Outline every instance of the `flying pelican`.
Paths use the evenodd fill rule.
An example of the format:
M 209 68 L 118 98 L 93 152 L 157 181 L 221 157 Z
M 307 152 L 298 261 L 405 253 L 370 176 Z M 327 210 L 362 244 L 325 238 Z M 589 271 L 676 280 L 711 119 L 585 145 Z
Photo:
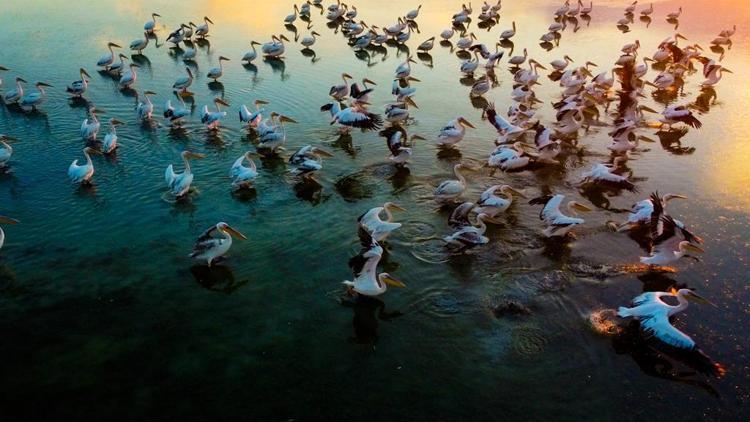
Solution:
M 454 166 L 453 170 L 457 180 L 447 180 L 440 183 L 434 192 L 434 197 L 437 202 L 441 204 L 455 202 L 463 193 L 466 189 L 467 185 L 465 177 L 461 174 L 460 170 L 468 167 L 460 163 Z
M 413 21 L 414 20 L 417 18 L 420 12 L 422 5 L 420 4 L 417 9 L 412 10 L 410 11 L 405 15 L 406 19 Z
M 79 71 L 80 77 L 82 79 L 72 82 L 67 88 L 66 86 L 66 91 L 76 97 L 81 97 L 87 90 L 90 76 L 85 69 L 81 68 Z
M 352 76 L 347 73 L 342 73 L 341 77 L 343 82 L 342 84 L 335 85 L 330 88 L 329 93 L 330 96 L 339 101 L 343 100 L 348 96 L 350 92 L 350 88 L 348 82 L 348 80 L 352 79 Z
M 176 108 L 172 106 L 171 100 L 168 99 L 165 104 L 163 116 L 168 119 L 173 127 L 179 127 L 181 124 L 184 118 L 190 114 L 190 110 L 186 106 L 182 97 L 178 95 L 178 98 L 180 102 L 180 107 Z
M 192 84 L 193 80 L 193 74 L 190 68 L 186 67 L 187 76 L 181 76 L 175 81 L 173 85 L 173 89 L 179 90 L 182 94 L 187 93 L 187 88 Z
M 90 119 L 86 118 L 82 123 L 80 128 L 80 132 L 81 136 L 84 141 L 95 141 L 100 128 L 100 122 L 96 115 L 97 110 L 93 107 L 89 108 Z
M 552 196 L 545 196 L 533 199 L 528 204 L 545 204 L 539 216 L 548 226 L 542 233 L 547 237 L 561 237 L 566 235 L 576 226 L 583 224 L 585 220 L 578 218 L 565 215 L 559 209 L 565 197 L 562 193 Z M 592 210 L 588 207 L 575 201 L 571 201 L 567 203 L 567 209 L 572 215 L 576 215 L 576 211 L 587 212 Z
M 209 31 L 209 24 L 215 24 L 208 17 L 204 17 L 204 24 L 195 27 L 195 35 L 199 37 L 204 38 L 206 37 Z
M 285 51 L 285 46 L 283 42 L 285 41 L 290 42 L 284 35 L 277 36 L 274 35 L 271 42 L 263 44 L 261 48 L 261 52 L 268 57 L 279 57 L 283 55 Z
M 687 335 L 673 326 L 670 321 L 671 317 L 687 308 L 690 301 L 716 306 L 690 289 L 685 288 L 678 290 L 673 288 L 668 292 L 646 292 L 634 298 L 630 307 L 619 307 L 617 313 L 618 317 L 625 318 L 631 317 L 639 321 L 642 331 L 649 337 L 654 337 L 671 346 L 685 350 L 694 350 L 696 346 L 694 341 Z M 678 304 L 673 306 L 661 299 L 665 297 L 677 298 Z
M 365 296 L 378 296 L 385 293 L 389 285 L 395 287 L 405 287 L 404 283 L 385 272 L 377 274 L 377 266 L 383 254 L 383 250 L 381 246 L 365 232 L 361 236 L 361 240 L 363 247 L 362 251 L 356 256 L 349 260 L 349 266 L 353 270 L 354 280 L 343 282 L 348 291 L 352 291 Z
M 512 29 L 505 30 L 501 33 L 500 38 L 500 39 L 504 40 L 508 40 L 513 37 L 516 33 L 516 25 L 514 20 L 512 23 Z
M 222 61 L 230 61 L 230 59 L 226 57 L 222 56 L 220 56 L 218 60 L 219 66 L 217 67 L 211 68 L 207 74 L 207 78 L 213 79 L 215 83 L 223 74 L 223 66 Z
M 102 56 L 97 62 L 97 66 L 104 67 L 105 70 L 109 70 L 111 66 L 115 59 L 115 54 L 112 48 L 122 48 L 117 44 L 112 42 L 108 42 L 107 46 L 109 53 Z
M 160 15 L 156 13 L 152 13 L 152 20 L 148 21 L 144 24 L 144 29 L 148 35 L 148 33 L 153 33 L 156 25 L 156 19 L 157 17 L 161 17 Z
M 215 260 L 225 255 L 231 247 L 233 237 L 244 240 L 248 239 L 245 235 L 230 226 L 224 222 L 220 222 L 203 232 L 198 238 L 189 257 L 200 260 L 205 260 L 209 268 Z M 222 237 L 220 238 L 214 237 L 214 232 Z
M 16 88 L 9 90 L 4 94 L 3 99 L 6 104 L 10 104 L 18 102 L 24 95 L 24 91 L 22 83 L 28 83 L 24 79 L 20 77 L 15 77 L 16 84 Z
M 86 164 L 82 165 L 78 165 L 78 159 L 74 160 L 69 167 L 68 172 L 68 176 L 73 183 L 85 185 L 90 185 L 90 180 L 94 174 L 94 167 L 91 159 L 90 154 L 95 154 L 99 155 L 102 153 L 97 150 L 90 147 L 83 148 L 83 153 L 86 158 Z
M 5 168 L 8 164 L 11 157 L 13 153 L 13 149 L 6 141 L 10 139 L 6 135 L 0 134 L 0 169 Z
M 116 127 L 125 123 L 114 118 L 110 119 L 110 120 L 110 131 L 105 136 L 102 145 L 102 152 L 105 154 L 109 154 L 115 151 L 118 146 L 118 137 L 116 131 Z
M 184 170 L 182 173 L 178 174 L 174 172 L 172 163 L 168 166 L 165 172 L 165 180 L 171 192 L 175 197 L 180 198 L 187 194 L 194 177 L 190 165 L 189 160 L 194 159 L 200 159 L 206 156 L 203 154 L 195 153 L 186 150 L 181 153 L 181 155 L 184 165 Z
M 313 46 L 315 44 L 317 35 L 318 36 L 322 36 L 317 32 L 315 31 L 311 31 L 310 35 L 305 37 L 301 39 L 300 44 L 302 44 L 305 48 L 309 48 Z
M 618 231 L 623 231 L 630 230 L 641 225 L 648 225 L 652 223 L 652 219 L 656 203 L 660 204 L 662 210 L 656 212 L 661 213 L 668 203 L 670 201 L 674 199 L 687 199 L 687 196 L 676 194 L 667 194 L 662 197 L 659 196 L 658 192 L 655 192 L 647 199 L 642 200 L 634 204 L 629 212 L 627 221 L 618 226 Z
M 21 222 L 17 220 L 9 217 L 4 216 L 0 216 L 0 224 L 13 225 L 20 223 Z M 0 250 L 4 244 L 5 238 L 5 234 L 1 227 L 0 228 Z
M 653 266 L 666 265 L 676 261 L 683 257 L 687 256 L 688 252 L 699 253 L 704 253 L 703 249 L 693 243 L 693 241 L 700 242 L 700 238 L 694 235 L 670 216 L 666 215 L 661 215 L 659 221 L 662 231 L 658 236 L 654 236 L 655 226 L 652 220 L 652 229 L 653 247 L 648 257 L 640 257 L 641 263 Z
M 440 131 L 438 138 L 438 143 L 440 146 L 451 147 L 459 142 L 464 138 L 466 127 L 477 128 L 463 117 L 457 117 L 446 124 Z
M 216 107 L 216 112 L 209 111 L 208 106 L 204 105 L 202 110 L 201 117 L 201 122 L 204 123 L 209 130 L 214 130 L 218 129 L 221 119 L 226 116 L 226 112 L 220 110 L 221 105 L 228 107 L 230 105 L 223 100 L 219 98 L 215 98 L 213 101 Z
M 257 45 L 261 45 L 262 44 L 256 41 L 251 41 L 251 48 L 252 50 L 245 53 L 241 60 L 241 61 L 246 63 L 250 63 L 255 60 L 258 56 L 258 54 L 256 48 Z
M 480 196 L 480 197 L 476 204 L 477 206 L 475 209 L 477 213 L 482 213 L 487 215 L 488 219 L 492 219 L 499 214 L 506 212 L 513 202 L 513 194 L 526 198 L 525 192 L 516 189 L 508 185 L 493 185 L 485 190 Z M 499 190 L 499 194 L 495 193 Z
M 244 123 L 248 123 L 248 127 L 257 127 L 260 123 L 262 119 L 262 113 L 266 110 L 260 106 L 263 105 L 267 105 L 269 102 L 262 100 L 255 100 L 254 103 L 256 111 L 252 112 L 248 109 L 246 105 L 242 104 L 239 111 L 239 120 Z
M 405 209 L 391 202 L 386 202 L 383 206 L 372 208 L 360 216 L 357 220 L 360 226 L 364 228 L 372 237 L 375 241 L 380 242 L 384 241 L 392 232 L 400 228 L 403 224 L 393 222 L 393 218 L 392 211 L 406 211 Z M 387 220 L 382 220 L 380 216 L 384 212 Z
M 46 94 L 44 87 L 53 87 L 45 82 L 37 82 L 35 85 L 38 91 L 26 93 L 21 99 L 19 103 L 21 107 L 25 110 L 34 109 L 44 101 Z
M 230 170 L 230 176 L 233 180 L 231 185 L 238 188 L 249 188 L 258 176 L 257 168 L 252 158 L 252 153 L 248 151 L 244 154 L 235 160 Z M 244 161 L 248 162 L 248 166 L 243 165 Z
M 321 157 L 331 157 L 334 155 L 320 148 L 309 145 L 307 145 L 300 148 L 291 155 L 288 161 L 293 168 L 290 172 L 294 175 L 300 175 L 304 178 L 311 178 L 314 172 L 322 169 L 322 162 Z
M 151 119 L 153 112 L 154 106 L 149 97 L 157 94 L 152 91 L 148 91 L 144 91 L 143 96 L 145 98 L 145 102 L 139 102 L 136 108 L 136 113 L 139 119 L 144 121 Z
M 119 81 L 120 89 L 126 89 L 131 87 L 137 80 L 137 73 L 135 69 L 141 67 L 135 63 L 131 63 L 129 66 L 129 70 L 123 73 Z
M 137 54 L 141 55 L 143 50 L 148 46 L 149 42 L 149 36 L 148 32 L 144 32 L 144 38 L 142 39 L 137 39 L 131 42 L 129 48 L 130 46 L 130 50 L 138 52 L 137 53 Z
M 443 239 L 447 244 L 459 246 L 461 251 L 480 245 L 489 243 L 489 239 L 484 235 L 487 228 L 485 220 L 489 218 L 488 214 L 480 213 L 476 218 L 477 226 L 471 225 L 467 225 L 460 227 L 457 231 L 450 235 L 443 238 Z

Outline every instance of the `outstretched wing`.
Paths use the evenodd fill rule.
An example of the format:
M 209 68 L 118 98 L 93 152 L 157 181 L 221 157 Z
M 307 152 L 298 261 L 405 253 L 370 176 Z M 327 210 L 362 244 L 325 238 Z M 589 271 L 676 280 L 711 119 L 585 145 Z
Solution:
M 686 334 L 671 325 L 666 310 L 647 317 L 640 318 L 641 328 L 646 336 L 650 337 L 654 337 L 665 343 L 677 348 L 690 350 L 695 347 L 694 341 Z

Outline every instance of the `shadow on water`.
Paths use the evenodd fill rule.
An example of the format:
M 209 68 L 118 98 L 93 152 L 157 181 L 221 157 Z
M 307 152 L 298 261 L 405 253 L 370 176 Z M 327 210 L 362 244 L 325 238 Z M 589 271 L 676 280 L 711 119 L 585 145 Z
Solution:
M 385 302 L 379 298 L 355 294 L 352 296 L 345 296 L 341 298 L 341 305 L 352 309 L 353 314 L 352 323 L 354 331 L 354 337 L 350 337 L 349 341 L 353 343 L 370 345 L 374 347 L 379 339 L 379 320 L 388 321 L 403 315 L 400 311 L 387 311 Z
M 223 263 L 215 264 L 210 267 L 206 265 L 195 265 L 190 267 L 190 271 L 197 283 L 202 287 L 208 290 L 228 294 L 233 293 L 250 281 L 247 280 L 236 281 L 232 269 Z

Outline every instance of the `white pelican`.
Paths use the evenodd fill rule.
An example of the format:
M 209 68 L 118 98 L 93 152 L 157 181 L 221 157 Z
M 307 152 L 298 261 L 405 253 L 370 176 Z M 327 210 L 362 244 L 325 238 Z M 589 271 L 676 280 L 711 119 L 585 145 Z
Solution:
M 687 105 L 674 105 L 666 108 L 662 113 L 662 117 L 659 121 L 663 124 L 667 125 L 670 130 L 672 125 L 680 122 L 684 123 L 693 128 L 699 128 L 703 125 L 698 119 L 694 117 Z
M 527 50 L 525 47 L 523 51 L 523 56 L 514 56 L 509 59 L 509 63 L 513 65 L 518 66 L 524 63 L 525 62 L 528 55 Z
M 144 24 L 144 30 L 148 33 L 153 33 L 156 26 L 156 18 L 162 16 L 157 13 L 152 13 L 152 20 L 148 21 Z
M 504 40 L 508 40 L 513 37 L 516 33 L 516 25 L 514 20 L 512 23 L 512 29 L 505 30 L 501 33 L 500 38 L 500 39 Z
M 589 6 L 584 6 L 581 0 L 579 0 L 579 3 L 581 7 L 580 12 L 581 16 L 588 16 L 593 10 L 593 1 L 590 1 L 590 2 Z
M 676 194 L 667 194 L 662 197 L 659 196 L 658 192 L 655 192 L 647 199 L 642 200 L 634 204 L 629 212 L 629 214 L 626 222 L 618 226 L 618 231 L 623 231 L 630 230 L 641 225 L 648 225 L 652 223 L 652 219 L 656 204 L 662 208 L 656 212 L 660 215 L 669 202 L 674 199 L 687 199 L 687 196 Z
M 290 24 L 294 23 L 297 19 L 299 11 L 297 4 L 294 4 L 293 10 L 293 14 L 287 15 L 284 19 L 285 24 Z
M 221 105 L 228 107 L 230 105 L 223 100 L 219 98 L 215 98 L 213 101 L 216 107 L 216 111 L 209 111 L 208 106 L 204 104 L 201 114 L 201 122 L 204 123 L 209 130 L 214 130 L 218 129 L 221 119 L 226 116 L 226 112 L 222 111 L 220 108 Z
M 409 55 L 406 60 L 397 67 L 395 71 L 395 78 L 400 79 L 404 79 L 409 77 L 411 72 L 411 63 L 416 63 L 410 55 Z
M 560 34 L 555 34 L 561 31 L 565 28 L 565 24 L 560 22 L 553 22 L 553 23 L 549 25 L 548 29 L 549 33 L 552 33 L 556 36 Z
M 186 47 L 182 55 L 183 62 L 187 62 L 194 61 L 197 55 L 197 50 L 194 48 Z
M 435 37 L 430 37 L 425 41 L 418 46 L 416 50 L 427 52 L 433 49 L 435 40 Z
M 564 4 L 557 9 L 554 13 L 554 16 L 559 18 L 565 16 L 568 12 L 570 8 L 569 5 L 569 0 L 566 0 Z
M 78 165 L 78 159 L 74 160 L 69 167 L 68 172 L 68 176 L 73 183 L 80 184 L 90 184 L 90 180 L 94 174 L 94 167 L 91 159 L 90 154 L 95 154 L 99 155 L 102 153 L 97 150 L 90 147 L 83 148 L 83 153 L 86 158 L 86 164 L 82 165 Z
M 331 87 L 329 91 L 329 95 L 338 101 L 345 99 L 350 93 L 350 87 L 348 83 L 348 80 L 352 79 L 352 76 L 347 73 L 342 73 L 341 77 L 343 82 L 342 84 L 335 85 Z
M 136 68 L 141 67 L 135 63 L 131 63 L 129 66 L 129 70 L 123 73 L 119 81 L 120 89 L 124 89 L 131 88 L 133 84 L 137 81 L 137 75 Z
M 251 48 L 252 50 L 245 53 L 241 60 L 242 62 L 249 63 L 253 62 L 258 56 L 258 54 L 256 48 L 257 45 L 262 45 L 258 42 L 256 41 L 251 41 Z
M 137 54 L 141 55 L 143 50 L 148 46 L 149 42 L 149 36 L 148 32 L 144 32 L 144 38 L 142 39 L 137 39 L 131 42 L 129 48 L 130 46 L 130 50 L 138 52 L 137 53 Z
M 167 37 L 167 41 L 173 43 L 177 48 L 179 45 L 179 43 L 184 41 L 186 37 L 186 26 L 182 23 L 179 28 L 171 33 Z
M 78 71 L 81 79 L 73 82 L 67 87 L 66 86 L 66 91 L 76 97 L 81 97 L 87 90 L 90 76 L 85 69 L 82 68 Z
M 453 170 L 457 180 L 447 180 L 440 183 L 434 192 L 434 198 L 439 203 L 448 203 L 455 202 L 463 193 L 466 189 L 467 185 L 465 177 L 461 174 L 460 170 L 468 167 L 460 163 L 454 166 Z
M 627 176 L 619 175 L 613 172 L 619 168 L 621 163 L 627 160 L 624 156 L 619 156 L 614 159 L 612 164 L 607 164 L 597 163 L 589 170 L 583 173 L 581 183 L 607 183 L 619 185 L 631 190 L 635 187 L 632 182 L 629 181 Z
M 550 65 L 556 70 L 561 72 L 565 70 L 565 69 L 569 64 L 574 62 L 572 58 L 571 58 L 567 55 L 565 55 L 563 59 L 558 59 L 551 62 Z
M 633 2 L 630 5 L 625 8 L 625 13 L 628 14 L 632 14 L 635 10 L 638 2 L 637 0 Z
M 363 249 L 356 257 L 350 259 L 349 264 L 353 271 L 354 281 L 344 281 L 343 283 L 346 287 L 349 290 L 365 296 L 377 296 L 385 293 L 388 286 L 401 287 L 405 287 L 404 283 L 396 279 L 388 273 L 383 273 L 377 274 L 377 266 L 383 254 L 383 249 L 378 243 L 365 234 L 364 239 L 362 239 Z
M 263 44 L 261 48 L 261 52 L 268 57 L 279 57 L 283 55 L 285 51 L 285 46 L 283 42 L 285 41 L 290 42 L 284 35 L 277 36 L 274 35 L 271 42 Z
M 302 17 L 308 17 L 310 16 L 310 12 L 311 4 L 309 0 L 303 3 L 300 7 L 299 15 Z
M 562 193 L 552 196 L 546 196 L 533 199 L 528 203 L 533 204 L 545 204 L 540 214 L 540 218 L 549 226 L 541 232 L 547 237 L 559 237 L 567 235 L 573 227 L 583 224 L 585 220 L 578 218 L 565 215 L 559 209 L 565 197 Z M 576 211 L 587 212 L 592 210 L 588 207 L 575 201 L 570 201 L 567 205 L 567 209 L 572 215 L 576 215 Z
M 712 86 L 716 84 L 721 80 L 723 76 L 723 72 L 734 73 L 722 65 L 716 62 L 715 60 L 704 57 L 699 57 L 698 60 L 702 62 L 704 66 L 703 69 L 703 75 L 706 79 L 700 84 L 703 86 Z
M 362 86 L 361 88 L 357 82 L 351 84 L 350 91 L 350 96 L 352 100 L 361 103 L 369 103 L 370 95 L 374 90 L 374 88 L 368 88 L 368 85 L 377 85 L 375 82 L 367 78 L 362 78 Z
M 689 300 L 714 306 L 713 304 L 690 289 L 685 288 L 678 290 L 673 289 L 669 292 L 646 292 L 634 298 L 630 307 L 619 307 L 617 313 L 618 317 L 625 318 L 631 317 L 639 320 L 642 331 L 648 337 L 653 337 L 671 346 L 685 350 L 694 350 L 696 346 L 694 341 L 687 335 L 673 326 L 670 321 L 670 317 L 687 309 Z M 677 298 L 678 304 L 674 305 L 669 304 L 662 299 L 664 297 Z
M 176 197 L 181 197 L 187 194 L 189 190 L 194 177 L 189 162 L 192 159 L 199 159 L 204 158 L 204 154 L 200 154 L 189 151 L 183 151 L 181 155 L 184 165 L 184 170 L 182 173 L 178 174 L 174 172 L 172 163 L 167 167 L 165 173 L 165 180 L 172 194 Z
M 485 213 L 489 218 L 493 218 L 500 214 L 506 212 L 513 202 L 513 194 L 526 198 L 525 193 L 508 185 L 493 185 L 487 189 L 481 194 L 479 199 L 476 204 L 477 206 L 475 209 L 477 213 Z M 499 190 L 500 194 L 495 194 Z
M 701 253 L 705 251 L 692 242 L 701 242 L 701 239 L 693 234 L 685 228 L 683 224 L 675 220 L 670 216 L 662 214 L 658 224 L 661 226 L 661 233 L 654 237 L 657 225 L 652 224 L 653 247 L 648 257 L 640 257 L 640 263 L 656 266 L 669 264 L 687 256 L 688 252 Z
M 425 138 L 419 135 L 415 134 L 408 138 L 405 129 L 397 124 L 380 131 L 379 135 L 385 137 L 387 142 L 387 146 L 391 154 L 388 158 L 396 167 L 402 167 L 408 163 L 408 161 L 412 154 L 412 149 L 411 147 L 416 139 L 424 140 Z
M 230 59 L 226 57 L 222 56 L 220 56 L 218 60 L 219 66 L 210 69 L 207 74 L 207 78 L 213 79 L 215 83 L 223 74 L 223 66 L 222 61 L 230 61 Z
M 20 223 L 18 220 L 4 216 L 0 216 L 0 224 L 13 225 Z M 0 228 L 0 248 L 2 248 L 4 244 L 5 238 L 5 234 L 1 227 Z
M 641 10 L 640 14 L 643 16 L 648 16 L 652 14 L 654 10 L 653 7 L 653 3 L 651 3 L 649 9 L 645 9 Z
M 125 123 L 114 118 L 110 119 L 110 120 L 110 131 L 105 136 L 102 145 L 102 152 L 105 154 L 109 154 L 115 151 L 118 146 L 118 137 L 116 131 L 116 127 Z
M 633 55 L 635 54 L 640 47 L 640 43 L 637 39 L 634 43 L 630 43 L 626 44 L 621 48 L 621 52 L 626 54 Z
M 252 153 L 248 151 L 244 154 L 235 160 L 230 170 L 230 176 L 233 180 L 231 185 L 238 188 L 249 188 L 258 176 L 257 168 L 252 158 Z M 246 160 L 249 164 L 248 166 L 242 165 Z
M 116 74 L 120 74 L 125 67 L 125 60 L 128 60 L 128 58 L 125 54 L 121 53 L 117 57 L 121 60 L 117 63 L 113 63 L 110 67 L 109 65 L 109 72 Z
M 477 128 L 463 117 L 457 117 L 446 124 L 440 131 L 438 138 L 438 144 L 442 146 L 450 147 L 458 143 L 464 138 L 466 127 Z
M 410 106 L 418 108 L 415 102 L 410 97 L 406 97 L 402 102 L 391 103 L 386 105 L 385 110 L 385 119 L 389 122 L 394 123 L 398 123 L 406 121 L 409 117 L 409 112 L 408 107 Z
M 440 35 L 441 38 L 446 41 L 451 39 L 455 33 L 455 30 L 452 28 L 448 29 L 446 29 L 441 32 Z
M 369 210 L 358 218 L 359 225 L 365 229 L 372 237 L 375 241 L 379 242 L 383 241 L 394 231 L 401 227 L 403 224 L 393 222 L 393 218 L 392 211 L 406 211 L 405 209 L 391 202 L 387 202 L 381 207 L 375 207 Z M 380 215 L 385 212 L 386 220 L 382 220 Z
M 0 169 L 5 168 L 8 164 L 11 157 L 13 153 L 13 149 L 6 141 L 10 139 L 6 135 L 0 134 Z
M 536 159 L 537 162 L 552 164 L 559 164 L 555 159 L 561 151 L 561 140 L 552 140 L 552 131 L 537 122 L 536 126 L 535 141 L 535 145 L 538 155 Z
M 573 17 L 577 16 L 580 12 L 581 8 L 581 4 L 580 0 L 578 0 L 575 5 L 576 6 L 570 7 L 569 8 L 569 9 L 565 15 L 569 17 Z
M 479 53 L 476 49 L 474 52 L 474 57 L 472 60 L 471 58 L 463 61 L 460 66 L 460 71 L 467 75 L 473 75 L 479 64 L 479 60 L 478 55 Z
M 291 155 L 288 161 L 293 168 L 290 172 L 294 175 L 300 175 L 304 178 L 312 177 L 312 174 L 316 171 L 322 169 L 322 157 L 331 157 L 334 155 L 320 148 L 309 145 L 307 145 L 300 148 Z
M 84 141 L 95 141 L 98 133 L 100 129 L 100 122 L 96 115 L 97 110 L 94 107 L 90 107 L 89 110 L 90 118 L 86 118 L 82 123 L 80 128 L 80 132 L 81 136 Z
M 102 67 L 106 70 L 109 70 L 115 59 L 115 54 L 112 48 L 122 48 L 117 44 L 112 42 L 108 42 L 107 46 L 109 53 L 102 56 L 97 62 L 97 66 Z
M 169 120 L 172 126 L 176 127 L 180 126 L 184 118 L 190 114 L 190 110 L 186 106 L 182 97 L 178 95 L 178 98 L 180 102 L 179 108 L 175 108 L 172 104 L 170 99 L 167 100 L 164 107 L 164 118 Z
M 28 83 L 24 79 L 20 77 L 15 77 L 16 84 L 16 88 L 9 90 L 5 92 L 3 98 L 5 103 L 9 104 L 18 102 L 24 95 L 24 91 L 22 83 Z
M 266 124 L 262 121 L 258 128 L 258 132 L 260 136 L 258 147 L 259 150 L 269 151 L 272 154 L 276 154 L 281 148 L 282 150 L 287 138 L 286 128 L 283 123 L 298 123 L 294 119 L 271 112 L 271 121 L 272 123 L 277 115 L 279 120 L 278 126 L 272 126 L 262 129 L 262 125 Z
M 44 87 L 53 87 L 45 82 L 37 82 L 35 85 L 38 91 L 26 93 L 20 100 L 19 105 L 25 110 L 34 109 L 44 101 L 46 94 Z
M 186 93 L 188 88 L 192 83 L 194 78 L 191 69 L 188 67 L 186 67 L 187 76 L 182 76 L 177 79 L 173 85 L 173 89 L 178 89 L 182 93 Z
M 246 236 L 224 222 L 220 222 L 203 232 L 198 238 L 189 257 L 199 260 L 205 260 L 209 268 L 215 260 L 226 254 L 231 247 L 233 236 L 246 241 Z M 214 232 L 221 236 L 220 238 L 214 237 Z
M 204 24 L 195 27 L 195 35 L 199 37 L 204 38 L 206 37 L 209 31 L 209 24 L 215 24 L 208 17 L 204 17 Z
M 681 15 L 682 11 L 682 7 L 680 6 L 676 12 L 671 12 L 667 14 L 667 19 L 674 20 L 674 19 L 678 19 Z
M 469 248 L 488 243 L 490 239 L 484 236 L 487 228 L 485 220 L 489 218 L 488 214 L 481 213 L 476 216 L 476 222 L 477 226 L 471 225 L 464 225 L 452 234 L 443 238 L 443 239 L 447 244 L 459 246 L 461 251 Z
M 406 19 L 414 21 L 418 16 L 420 12 L 422 5 L 420 4 L 417 9 L 415 9 L 410 11 L 405 15 Z
M 136 113 L 139 119 L 144 121 L 151 119 L 153 112 L 154 106 L 149 97 L 157 94 L 152 91 L 143 91 L 143 97 L 145 98 L 145 102 L 139 102 L 136 108 Z
M 382 119 L 379 115 L 369 112 L 365 107 L 366 103 L 357 102 L 349 107 L 342 109 L 336 100 L 321 107 L 321 111 L 329 111 L 332 117 L 330 124 L 333 125 L 338 123 L 345 130 L 349 130 L 352 128 L 359 128 L 363 130 L 376 130 L 380 128 L 382 124 Z
M 730 30 L 722 30 L 719 35 L 719 37 L 723 37 L 728 38 L 733 36 L 736 31 L 737 27 L 736 25 L 733 25 L 733 28 Z
M 456 43 L 456 47 L 461 50 L 463 50 L 467 49 L 472 46 L 473 41 L 477 40 L 477 39 L 473 32 L 464 37 L 460 38 Z
M 315 31 L 311 31 L 309 36 L 307 36 L 301 39 L 300 44 L 302 44 L 305 48 L 309 48 L 313 46 L 315 44 L 317 35 L 318 36 L 322 36 L 317 32 Z
M 490 155 L 487 164 L 490 167 L 497 167 L 504 171 L 509 170 L 519 170 L 529 165 L 532 159 L 524 152 L 523 145 L 519 142 L 510 145 L 500 144 Z
M 492 85 L 492 81 L 488 73 L 483 77 L 474 82 L 471 88 L 470 93 L 470 97 L 481 97 L 491 89 Z
M 262 120 L 262 114 L 266 110 L 260 106 L 269 104 L 267 101 L 261 100 L 254 100 L 255 112 L 250 112 L 246 105 L 242 104 L 239 110 L 239 118 L 240 122 L 247 123 L 249 127 L 258 127 L 258 126 Z

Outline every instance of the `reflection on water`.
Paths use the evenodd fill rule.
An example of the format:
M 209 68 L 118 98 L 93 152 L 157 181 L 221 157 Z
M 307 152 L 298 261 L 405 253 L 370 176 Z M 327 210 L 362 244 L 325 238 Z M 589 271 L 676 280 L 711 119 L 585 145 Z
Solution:
M 77 2 L 9 0 L 0 17 L 4 93 L 17 75 L 51 83 L 46 102 L 29 114 L 14 106 L 0 107 L 0 132 L 17 138 L 10 166 L 0 173 L 0 213 L 23 221 L 9 228 L 0 257 L 0 327 L 6 340 L 0 348 L 4 408 L 21 407 L 37 416 L 125 415 L 130 419 L 214 418 L 305 419 L 316 409 L 314 419 L 423 419 L 438 412 L 446 419 L 539 419 L 557 416 L 609 419 L 709 415 L 719 419 L 741 419 L 750 383 L 741 351 L 750 348 L 744 329 L 748 324 L 746 279 L 750 197 L 748 97 L 750 8 L 741 0 L 658 1 L 650 18 L 636 12 L 619 25 L 627 1 L 597 0 L 590 16 L 560 19 L 563 29 L 542 40 L 559 0 L 503 2 L 499 20 L 450 24 L 461 3 L 447 0 L 425 1 L 408 43 L 359 48 L 348 45 L 339 22 L 324 21 L 325 7 L 313 6 L 310 20 L 284 26 L 292 2 L 181 1 L 178 8 L 166 0 Z M 699 88 L 700 72 L 688 75 L 678 90 L 649 90 L 641 102 L 658 111 L 674 103 L 691 104 L 704 127 L 679 130 L 643 129 L 654 142 L 639 144 L 625 170 L 639 190 L 577 184 L 579 174 L 596 162 L 611 162 L 609 124 L 618 113 L 613 104 L 577 136 L 582 152 L 565 156 L 561 165 L 504 173 L 483 168 L 469 174 L 465 200 L 476 201 L 487 187 L 501 183 L 524 188 L 533 196 L 562 193 L 596 207 L 574 241 L 541 239 L 538 211 L 521 200 L 488 229 L 489 245 L 455 256 L 443 246 L 450 209 L 436 209 L 430 194 L 458 162 L 482 166 L 498 134 L 479 116 L 489 101 L 507 111 L 514 80 L 507 60 L 524 52 L 545 65 L 568 54 L 580 65 L 589 60 L 608 71 L 623 44 L 639 39 L 645 56 L 676 30 L 734 71 L 714 88 Z M 394 69 L 412 53 L 418 109 L 410 110 L 409 131 L 428 138 L 415 144 L 408 167 L 396 168 L 388 161 L 389 150 L 377 132 L 340 133 L 320 109 L 342 72 L 376 81 L 372 109 L 380 112 L 389 101 Z M 690 196 L 669 208 L 707 241 L 702 263 L 687 262 L 670 271 L 656 272 L 635 263 L 649 244 L 648 232 L 612 233 L 605 224 L 624 221 L 632 204 L 656 190 Z M 640 292 L 694 286 L 723 309 L 692 307 L 678 319 L 704 350 L 678 354 L 639 337 L 637 324 L 623 325 L 600 313 L 593 331 L 584 323 L 594 310 L 618 308 Z M 404 225 L 389 241 L 380 268 L 398 275 L 408 285 L 379 298 L 345 297 L 339 302 L 353 313 L 337 311 L 341 280 L 351 277 L 346 264 L 355 243 L 357 216 L 390 200 L 409 209 L 395 218 Z M 287 152 L 257 158 L 259 177 L 251 190 L 233 190 L 227 173 L 234 159 L 257 145 L 258 139 L 237 122 L 236 109 L 257 99 L 301 123 L 288 126 Z M 102 117 L 122 119 L 116 156 L 93 158 L 96 171 L 91 187 L 70 186 L 64 173 L 82 149 L 78 129 L 92 104 L 105 111 Z M 473 55 L 457 47 L 458 38 L 472 32 L 491 50 L 514 20 L 517 35 L 497 45 L 506 52 L 485 97 L 469 98 L 469 87 L 480 77 L 461 74 L 459 64 Z M 124 61 L 141 65 L 134 89 L 121 91 L 114 72 L 92 73 L 109 40 L 127 46 L 154 10 L 163 15 L 144 54 L 126 53 Z M 249 234 L 249 242 L 236 242 L 223 264 L 208 268 L 186 259 L 191 246 L 204 227 L 226 220 Z M 194 166 L 194 191 L 182 201 L 168 199 L 162 172 L 185 148 L 208 155 Z M 288 174 L 287 153 L 310 143 L 334 152 L 314 178 L 299 179 Z M 171 86 L 187 67 L 195 74 L 185 125 L 174 127 L 160 117 L 167 98 L 179 105 Z M 358 18 L 383 29 L 416 4 L 360 0 Z M 259 59 L 244 65 L 239 61 L 253 40 L 264 42 L 281 33 L 290 39 L 283 59 Z M 546 71 L 535 89 L 542 123 L 555 120 L 551 104 L 560 100 L 559 74 Z M 477 125 L 456 148 L 438 149 L 435 136 L 445 123 L 461 114 Z M 208 37 L 176 46 L 165 38 L 182 22 L 201 22 L 204 15 L 214 21 Z M 220 131 L 207 133 L 199 121 L 200 109 L 218 96 L 231 104 Z M 144 90 L 156 91 L 153 124 L 137 123 L 134 108 Z M 84 98 L 71 98 L 63 92 L 82 66 L 94 76 Z M 426 52 L 417 50 L 418 44 L 452 26 L 457 35 Z M 718 31 L 738 24 L 732 45 L 708 47 Z M 221 55 L 231 58 L 218 82 L 205 77 Z M 311 49 L 296 42 L 313 30 L 322 34 Z M 718 381 L 709 376 L 721 371 L 713 362 L 724 364 L 728 374 Z M 666 21 L 665 14 L 683 7 L 680 19 Z M 653 65 L 648 74 L 651 80 L 661 68 Z

